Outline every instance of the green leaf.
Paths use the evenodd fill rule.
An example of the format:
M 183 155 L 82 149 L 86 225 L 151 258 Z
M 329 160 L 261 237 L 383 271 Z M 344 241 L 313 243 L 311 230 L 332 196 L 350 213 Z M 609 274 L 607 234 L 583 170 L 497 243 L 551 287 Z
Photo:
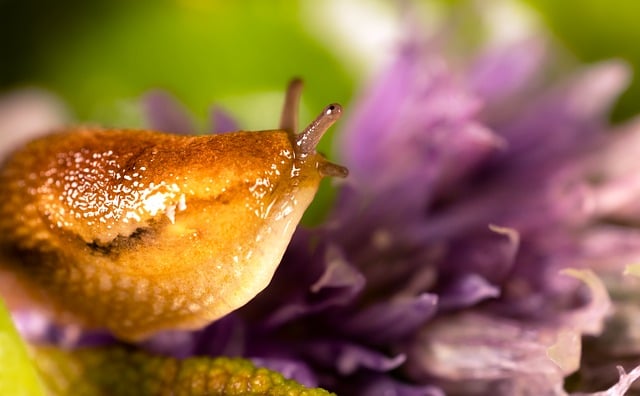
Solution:
M 200 357 L 180 360 L 168 357 L 154 356 L 141 352 L 117 347 L 81 349 L 71 352 L 49 347 L 36 349 L 37 363 L 50 394 L 62 396 L 73 395 L 83 396 L 104 395 L 120 396 L 133 395 L 141 396 L 148 395 L 212 395 L 297 396 L 327 396 L 332 394 L 320 388 L 310 389 L 294 381 L 285 379 L 281 374 L 264 368 L 257 368 L 250 361 L 238 358 L 210 358 Z
M 39 380 L 35 369 L 28 355 L 26 348 L 13 325 L 11 318 L 8 311 L 0 299 L 0 395 L 25 396 L 39 396 L 44 394 L 42 386 Z

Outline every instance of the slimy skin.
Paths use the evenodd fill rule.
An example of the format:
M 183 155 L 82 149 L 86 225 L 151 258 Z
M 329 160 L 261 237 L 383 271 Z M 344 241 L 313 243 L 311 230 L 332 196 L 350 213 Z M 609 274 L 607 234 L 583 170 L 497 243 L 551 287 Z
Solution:
M 300 219 L 313 198 L 323 176 L 346 176 L 346 169 L 328 162 L 314 150 L 319 138 L 342 113 L 339 105 L 329 105 L 302 134 L 294 134 L 301 83 L 295 80 L 289 87 L 280 129 L 256 132 L 238 132 L 207 136 L 181 136 L 148 131 L 83 129 L 67 130 L 31 142 L 8 158 L 0 172 L 0 266 L 14 275 L 30 296 L 60 320 L 94 328 L 106 328 L 119 338 L 130 341 L 143 339 L 161 330 L 200 328 L 245 304 L 269 284 Z

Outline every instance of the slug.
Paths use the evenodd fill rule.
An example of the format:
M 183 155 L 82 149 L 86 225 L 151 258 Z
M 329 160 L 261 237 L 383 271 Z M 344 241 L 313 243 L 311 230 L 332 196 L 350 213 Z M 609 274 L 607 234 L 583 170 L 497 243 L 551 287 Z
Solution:
M 82 128 L 61 131 L 33 141 L 9 156 L 0 170 L 0 267 L 10 272 L 30 297 L 60 321 L 90 328 L 106 328 L 122 340 L 137 341 L 167 329 L 197 329 L 244 305 L 268 285 L 303 214 L 315 195 L 320 181 L 325 176 L 346 177 L 346 168 L 329 162 L 315 149 L 324 132 L 340 117 L 342 110 L 339 104 L 329 105 L 301 134 L 296 134 L 298 104 L 302 87 L 301 81 L 293 80 L 287 91 L 280 129 L 255 132 L 242 131 L 208 136 L 183 136 L 143 130 L 109 130 Z

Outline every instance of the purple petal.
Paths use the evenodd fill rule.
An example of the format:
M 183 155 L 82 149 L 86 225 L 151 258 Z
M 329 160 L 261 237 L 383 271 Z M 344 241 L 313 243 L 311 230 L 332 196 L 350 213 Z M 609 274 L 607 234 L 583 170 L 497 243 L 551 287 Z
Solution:
M 194 352 L 199 355 L 222 356 L 244 356 L 247 348 L 247 324 L 241 319 L 239 314 L 233 312 L 207 326 L 204 330 L 198 333 L 197 342 L 195 346 Z
M 640 220 L 640 202 L 637 198 L 640 194 L 640 162 L 636 160 L 640 154 L 640 120 L 633 120 L 624 126 L 610 132 L 606 146 L 598 146 L 584 161 L 584 174 L 579 175 L 588 180 L 598 180 L 593 185 L 594 192 L 593 203 L 595 214 L 623 222 L 636 222 Z
M 467 225 L 468 236 L 462 232 L 458 232 L 458 239 L 450 240 L 447 254 L 441 259 L 440 276 L 445 278 L 441 280 L 440 284 L 446 286 L 448 282 L 450 288 L 455 281 L 447 282 L 447 279 L 462 277 L 472 274 L 480 276 L 495 285 L 502 284 L 512 271 L 516 261 L 516 256 L 520 248 L 520 234 L 511 228 L 490 225 L 477 232 L 470 232 L 471 226 Z M 415 237 L 428 239 L 424 243 L 434 243 L 430 239 L 447 236 L 450 231 L 450 227 L 459 227 L 455 223 L 459 218 L 440 219 L 436 217 L 422 230 L 415 230 Z M 437 225 L 443 233 L 441 236 L 437 235 Z
M 619 219 L 622 221 L 630 221 L 638 218 L 640 205 L 638 203 L 638 197 L 640 197 L 640 176 L 635 169 L 634 171 L 622 176 L 601 183 L 594 188 L 592 197 L 593 216 L 604 217 Z
M 532 169 L 541 164 L 552 165 L 559 162 L 564 162 L 598 142 L 599 135 L 607 111 L 615 99 L 626 86 L 629 78 L 629 72 L 623 63 L 617 62 L 610 62 L 597 65 L 587 69 L 563 85 L 542 95 L 511 122 L 493 127 L 508 141 L 508 150 L 496 166 L 504 167 L 504 173 L 522 176 L 521 172 Z
M 251 358 L 251 360 L 256 366 L 263 367 L 276 371 L 282 374 L 285 378 L 294 380 L 308 387 L 318 387 L 318 381 L 316 376 L 308 365 L 302 361 L 278 358 Z
M 355 335 L 362 339 L 372 343 L 385 343 L 401 340 L 418 329 L 434 315 L 437 305 L 438 297 L 432 294 L 425 293 L 412 298 L 403 298 L 384 302 L 370 306 L 346 320 L 340 327 L 349 334 Z
M 566 99 L 568 103 L 568 107 L 576 118 L 581 119 L 590 119 L 601 117 L 605 115 L 618 97 L 629 85 L 631 78 L 631 71 L 629 66 L 625 63 L 621 61 L 612 60 L 600 63 L 590 67 L 580 74 L 568 88 L 566 92 Z
M 52 344 L 61 346 L 65 348 L 72 348 L 110 345 L 116 342 L 115 338 L 106 331 L 96 330 L 89 331 L 78 326 L 70 325 L 58 325 L 51 321 L 47 316 L 36 310 L 27 309 L 12 312 L 12 318 L 17 329 L 21 335 L 21 337 L 30 342 L 38 344 Z
M 590 293 L 590 300 L 587 305 L 566 313 L 562 315 L 562 319 L 565 324 L 575 329 L 579 329 L 582 333 L 590 335 L 599 335 L 602 331 L 605 319 L 610 315 L 612 307 L 611 301 L 605 286 L 599 278 L 593 271 L 586 269 L 580 270 L 569 268 L 562 271 L 562 274 L 570 276 L 584 282 L 589 289 Z
M 465 314 L 446 318 L 431 322 L 422 330 L 418 338 L 408 345 L 407 371 L 416 381 L 427 380 L 434 377 L 443 379 L 446 383 L 472 384 L 499 380 L 514 383 L 524 381 L 533 389 L 543 386 L 546 392 L 539 388 L 537 394 L 556 394 L 548 393 L 553 389 L 561 389 L 564 376 L 575 370 L 579 364 L 580 348 L 579 336 L 574 332 L 550 327 L 539 327 L 519 322 L 475 314 Z M 567 334 L 576 334 L 574 338 L 568 338 Z
M 610 132 L 608 138 L 606 146 L 600 146 L 590 154 L 587 165 L 591 167 L 592 175 L 600 179 L 608 179 L 626 175 L 630 172 L 637 171 L 640 165 L 637 160 L 640 156 L 640 118 L 635 118 Z
M 11 312 L 12 319 L 16 327 L 22 338 L 32 342 L 51 342 L 50 334 L 52 323 L 48 317 L 39 312 L 31 310 L 15 310 Z
M 218 320 L 201 330 L 193 331 L 166 331 L 158 333 L 138 345 L 148 351 L 178 358 L 183 358 L 195 355 L 222 356 L 243 356 L 247 347 L 245 323 L 234 312 Z
M 436 386 L 428 385 L 420 385 L 404 383 L 396 380 L 390 377 L 377 374 L 369 374 L 360 379 L 355 379 L 348 384 L 341 386 L 337 390 L 339 394 L 363 396 L 445 396 L 444 392 Z
M 157 90 L 148 93 L 142 98 L 143 106 L 150 128 L 154 130 L 179 134 L 193 134 L 196 130 L 191 120 L 191 117 L 186 109 L 169 94 L 163 91 Z
M 535 171 L 529 170 L 524 176 L 519 174 L 512 177 L 499 178 L 490 183 L 475 187 L 474 194 L 437 213 L 417 231 L 421 238 L 430 239 L 435 237 L 448 238 L 484 228 L 489 224 L 500 224 L 513 229 L 524 235 L 536 232 L 545 232 L 552 227 L 557 227 L 561 224 L 567 225 L 584 223 L 590 220 L 593 213 L 593 192 L 584 180 L 563 177 L 559 168 L 554 170 L 546 169 L 542 166 L 536 166 Z
M 212 128 L 211 133 L 216 134 L 232 132 L 237 131 L 240 129 L 235 119 L 226 111 L 222 107 L 218 106 L 214 106 L 211 111 L 210 120 L 211 118 Z
M 588 262 L 588 267 L 593 269 L 601 275 L 618 277 L 629 263 L 636 263 L 640 262 L 640 230 L 624 226 L 608 225 L 601 225 L 592 228 L 583 234 L 579 244 L 582 255 L 582 259 Z
M 418 209 L 424 206 L 428 192 L 438 181 L 442 171 L 452 157 L 449 150 L 457 139 L 467 139 L 478 140 L 480 128 L 467 128 L 466 123 L 471 121 L 479 106 L 478 101 L 457 85 L 441 60 L 414 45 L 409 45 L 403 49 L 396 62 L 378 79 L 376 84 L 368 89 L 356 108 L 352 109 L 339 147 L 343 153 L 343 161 L 350 170 L 350 179 L 361 189 L 375 191 L 380 190 L 395 191 L 396 208 L 408 207 Z M 479 150 L 486 150 L 487 139 L 482 138 Z
M 367 369 L 379 372 L 384 372 L 392 370 L 398 367 L 404 363 L 406 358 L 402 353 L 394 357 L 390 357 L 371 349 L 366 348 L 356 344 L 336 341 L 312 341 L 305 345 L 306 353 L 309 353 L 311 358 L 320 364 L 327 367 L 335 367 L 340 375 L 349 375 L 354 373 L 360 369 Z
M 62 127 L 69 122 L 68 110 L 58 98 L 47 92 L 35 89 L 25 89 L 3 94 L 0 98 L 0 159 L 8 153 L 28 141 L 36 138 Z
M 450 189 L 460 187 L 458 184 L 476 170 L 479 164 L 480 164 L 493 153 L 501 151 L 505 149 L 505 141 L 483 125 L 473 122 L 468 122 L 458 127 L 455 135 L 451 134 L 450 140 L 447 144 L 446 150 L 442 157 L 441 172 L 438 178 L 438 183 L 437 187 L 440 194 L 446 194 L 447 191 L 439 191 L 446 188 Z
M 308 285 L 301 284 L 306 289 L 296 289 L 300 292 L 283 303 L 280 297 L 279 305 L 264 323 L 268 327 L 275 327 L 301 316 L 325 310 L 330 307 L 343 306 L 353 300 L 360 292 L 364 286 L 365 280 L 361 273 L 345 260 L 340 249 L 335 246 L 329 246 L 323 251 L 324 255 L 323 271 L 313 283 Z M 294 279 L 287 274 L 286 267 L 279 269 L 281 276 L 286 277 L 285 281 L 290 288 L 290 279 Z M 294 264 L 299 266 L 300 262 Z
M 497 298 L 500 294 L 500 289 L 495 286 L 490 284 L 485 278 L 479 275 L 471 273 L 464 275 L 458 279 L 444 291 L 438 294 L 440 298 L 439 309 L 441 311 L 464 308 L 472 306 L 484 300 L 491 298 Z
M 154 354 L 168 355 L 180 359 L 188 357 L 193 355 L 197 341 L 197 332 L 177 331 L 164 331 L 154 335 L 149 339 L 144 341 L 139 344 L 140 347 Z
M 325 270 L 321 276 L 309 289 L 314 293 L 318 293 L 324 289 L 334 288 L 353 287 L 354 284 L 362 284 L 364 280 L 357 270 L 346 261 L 342 253 L 337 246 L 328 246 L 326 253 L 326 265 Z
M 342 239 L 345 251 L 350 251 L 354 255 L 350 259 L 359 270 L 366 278 L 367 294 L 374 298 L 378 295 L 393 294 L 388 298 L 411 298 L 433 288 L 437 281 L 437 269 L 433 263 L 443 255 L 440 247 L 405 245 L 403 240 L 405 236 L 392 229 L 375 229 L 375 224 L 371 224 L 372 228 L 359 231 L 354 240 L 349 240 L 349 231 L 359 229 L 364 224 L 354 225 L 349 224 Z
M 492 105 L 496 104 L 509 105 L 506 100 L 520 95 L 537 80 L 535 76 L 540 73 L 542 64 L 545 57 L 545 46 L 540 40 L 530 39 L 493 49 L 479 58 L 472 67 L 469 73 L 469 83 L 473 91 Z

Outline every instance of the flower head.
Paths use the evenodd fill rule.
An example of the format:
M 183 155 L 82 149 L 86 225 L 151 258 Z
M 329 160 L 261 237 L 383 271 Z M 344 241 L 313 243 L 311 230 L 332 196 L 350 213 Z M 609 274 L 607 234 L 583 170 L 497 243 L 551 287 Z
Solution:
M 535 389 L 539 394 L 564 394 L 563 378 L 579 369 L 582 335 L 598 335 L 610 310 L 609 296 L 597 275 L 589 269 L 589 258 L 582 252 L 583 238 L 605 214 L 593 204 L 604 194 L 591 182 L 593 156 L 612 140 L 606 132 L 606 111 L 627 80 L 627 69 L 618 62 L 601 63 L 566 80 L 542 89 L 529 85 L 543 60 L 541 44 L 529 41 L 485 57 L 466 73 L 454 74 L 444 59 L 429 49 L 411 42 L 399 50 L 397 58 L 353 107 L 339 144 L 344 163 L 351 169 L 351 178 L 340 187 L 339 197 L 326 224 L 318 229 L 298 232 L 269 288 L 236 314 L 247 333 L 244 354 L 264 359 L 288 359 L 312 368 L 322 386 L 354 394 L 349 384 L 358 383 L 362 394 L 375 394 L 373 385 L 382 382 L 408 394 L 438 394 L 438 387 L 454 394 L 517 394 Z
M 633 225 L 637 222 L 640 187 L 632 143 L 639 133 L 635 123 L 612 135 L 606 124 L 607 109 L 628 80 L 628 71 L 620 62 L 607 62 L 587 68 L 558 83 L 544 79 L 545 47 L 538 41 L 527 41 L 483 55 L 467 70 L 454 70 L 433 46 L 411 41 L 400 47 L 394 60 L 351 107 L 338 144 L 343 161 L 351 170 L 350 180 L 340 185 L 335 206 L 322 227 L 298 230 L 270 286 L 246 306 L 202 330 L 161 334 L 140 347 L 181 357 L 196 355 L 244 356 L 310 386 L 319 385 L 344 394 L 442 395 L 447 394 L 566 394 L 564 379 L 580 368 L 583 336 L 599 336 L 612 309 L 606 288 L 629 291 L 621 279 L 624 266 L 640 255 L 640 234 Z M 188 133 L 194 129 L 190 119 L 165 96 L 156 93 L 145 101 L 154 129 Z M 636 311 L 628 298 L 619 298 L 622 309 L 613 317 L 626 326 Z M 234 122 L 218 109 L 213 116 L 217 131 L 233 130 Z M 622 376 L 610 394 L 622 395 L 637 375 L 636 370 Z M 594 345 L 594 355 L 610 361 L 617 353 Z M 624 338 L 640 345 L 629 330 Z M 603 336 L 613 340 L 608 326 Z

